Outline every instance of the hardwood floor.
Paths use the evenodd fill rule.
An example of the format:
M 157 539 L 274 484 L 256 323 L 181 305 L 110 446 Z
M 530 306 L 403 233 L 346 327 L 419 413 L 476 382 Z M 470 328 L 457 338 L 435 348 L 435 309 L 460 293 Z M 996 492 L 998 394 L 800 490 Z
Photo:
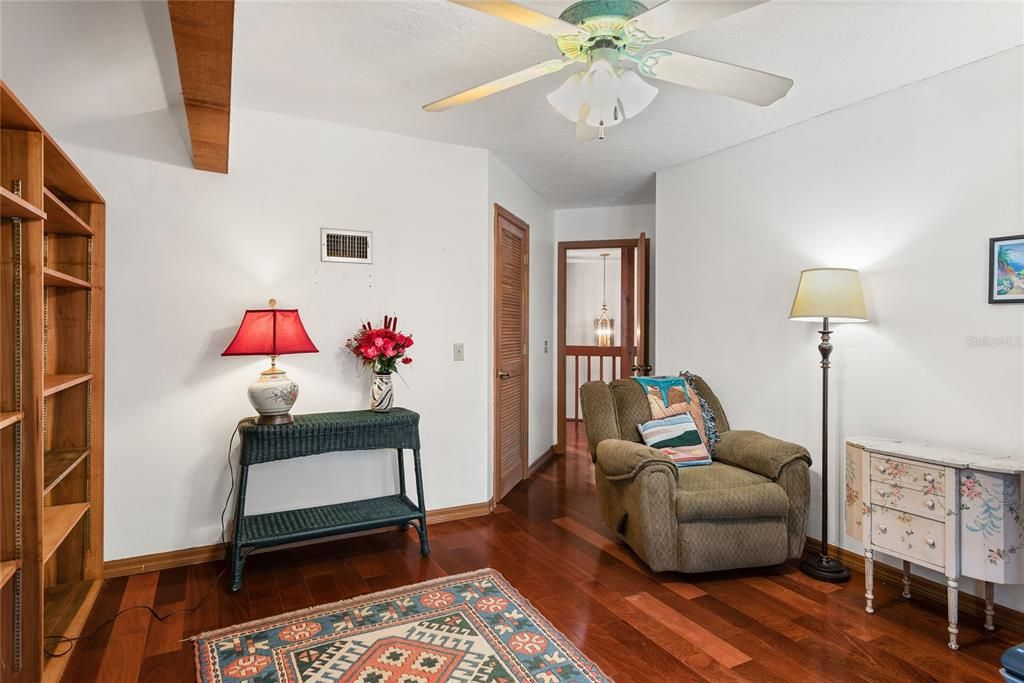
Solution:
M 430 528 L 432 555 L 421 558 L 415 533 L 390 532 L 251 556 L 241 592 L 226 592 L 224 578 L 197 611 L 157 621 L 145 610 L 133 610 L 74 648 L 64 681 L 151 682 L 195 681 L 192 642 L 183 639 L 210 629 L 489 565 L 495 567 L 561 631 L 618 683 L 709 681 L 996 681 L 1001 651 L 1024 640 L 1024 633 L 1001 628 L 990 634 L 974 619 L 961 614 L 959 653 L 947 650 L 944 607 L 923 601 L 902 599 L 896 586 L 876 583 L 876 614 L 863 611 L 863 576 L 857 573 L 848 585 L 829 585 L 809 580 L 793 566 L 693 576 L 652 573 L 598 521 L 590 459 L 571 422 L 567 430 L 570 450 L 514 489 L 491 516 L 434 525 Z M 198 604 L 225 568 L 220 562 L 112 579 L 104 585 L 86 629 L 87 633 L 124 607 L 147 604 L 163 614 Z

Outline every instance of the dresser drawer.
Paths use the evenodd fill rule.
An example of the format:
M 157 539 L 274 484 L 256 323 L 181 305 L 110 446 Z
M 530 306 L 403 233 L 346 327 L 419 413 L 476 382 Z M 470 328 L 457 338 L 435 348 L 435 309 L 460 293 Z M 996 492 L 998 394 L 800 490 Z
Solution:
M 944 496 L 944 468 L 935 466 L 925 465 L 894 457 L 871 454 L 870 478 L 871 482 L 880 482 L 899 485 L 904 488 L 912 488 L 927 492 L 933 495 Z
M 897 484 L 875 481 L 871 483 L 871 503 L 886 507 L 911 513 L 939 521 L 944 521 L 946 516 L 944 495 L 922 491 L 912 488 L 906 488 Z
M 945 564 L 944 544 L 945 538 L 945 526 L 943 522 L 872 503 L 871 510 L 871 545 L 880 549 L 893 551 L 910 560 L 927 564 L 938 569 L 943 569 Z

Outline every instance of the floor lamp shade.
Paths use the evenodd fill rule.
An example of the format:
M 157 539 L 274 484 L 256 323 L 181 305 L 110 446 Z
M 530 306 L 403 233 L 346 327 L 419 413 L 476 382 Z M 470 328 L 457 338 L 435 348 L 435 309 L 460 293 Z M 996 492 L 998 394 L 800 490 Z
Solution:
M 854 269 L 831 268 L 815 268 L 802 271 L 789 318 L 795 321 L 817 322 L 827 318 L 832 322 L 865 322 L 868 318 L 859 273 Z
M 855 269 L 816 268 L 802 271 L 790 315 L 791 320 L 821 323 L 819 350 L 821 358 L 822 386 L 821 511 L 821 551 L 817 557 L 808 557 L 800 564 L 802 572 L 816 579 L 831 582 L 842 582 L 850 579 L 849 571 L 840 561 L 829 554 L 828 533 L 829 495 L 828 379 L 832 349 L 829 322 L 863 322 L 868 319 L 859 274 Z
M 292 421 L 290 411 L 298 396 L 298 384 L 276 365 L 277 357 L 284 354 L 313 353 L 318 351 L 306 331 L 296 309 L 275 309 L 276 301 L 271 300 L 272 308 L 247 310 L 234 337 L 222 354 L 226 356 L 247 355 L 265 355 L 271 358 L 271 367 L 261 373 L 260 378 L 250 385 L 248 392 L 250 402 L 259 414 L 258 424 L 286 424 Z

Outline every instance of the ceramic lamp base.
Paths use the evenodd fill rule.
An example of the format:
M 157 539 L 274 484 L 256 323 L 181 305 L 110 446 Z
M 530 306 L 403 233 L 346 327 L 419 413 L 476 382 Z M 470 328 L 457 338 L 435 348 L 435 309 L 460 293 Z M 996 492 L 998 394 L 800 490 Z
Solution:
M 257 424 L 284 424 L 292 422 L 294 418 L 289 414 L 298 396 L 298 384 L 288 377 L 286 373 L 275 365 L 261 373 L 259 380 L 249 386 L 248 393 L 250 402 L 259 415 Z

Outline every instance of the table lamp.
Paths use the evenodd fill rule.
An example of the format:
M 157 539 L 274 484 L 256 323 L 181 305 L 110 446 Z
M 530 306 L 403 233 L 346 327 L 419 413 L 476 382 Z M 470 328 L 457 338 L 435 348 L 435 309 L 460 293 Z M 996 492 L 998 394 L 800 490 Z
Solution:
M 269 309 L 251 309 L 246 311 L 234 338 L 221 355 L 225 356 L 246 355 L 266 355 L 270 357 L 271 367 L 261 372 L 258 380 L 250 385 L 248 391 L 249 400 L 259 414 L 257 424 L 267 425 L 292 423 L 293 419 L 290 412 L 298 396 L 298 384 L 276 365 L 276 357 L 285 354 L 319 352 L 304 329 L 297 309 L 278 309 L 276 299 L 269 299 Z
M 867 313 L 858 271 L 850 269 L 830 268 L 815 268 L 802 271 L 789 318 L 794 321 L 821 322 L 819 351 L 821 356 L 822 380 L 821 538 L 821 548 L 818 556 L 805 559 L 800 566 L 801 570 L 810 577 L 826 582 L 844 582 L 850 579 L 849 571 L 839 559 L 830 557 L 828 539 L 828 376 L 832 349 L 829 322 L 867 322 Z

